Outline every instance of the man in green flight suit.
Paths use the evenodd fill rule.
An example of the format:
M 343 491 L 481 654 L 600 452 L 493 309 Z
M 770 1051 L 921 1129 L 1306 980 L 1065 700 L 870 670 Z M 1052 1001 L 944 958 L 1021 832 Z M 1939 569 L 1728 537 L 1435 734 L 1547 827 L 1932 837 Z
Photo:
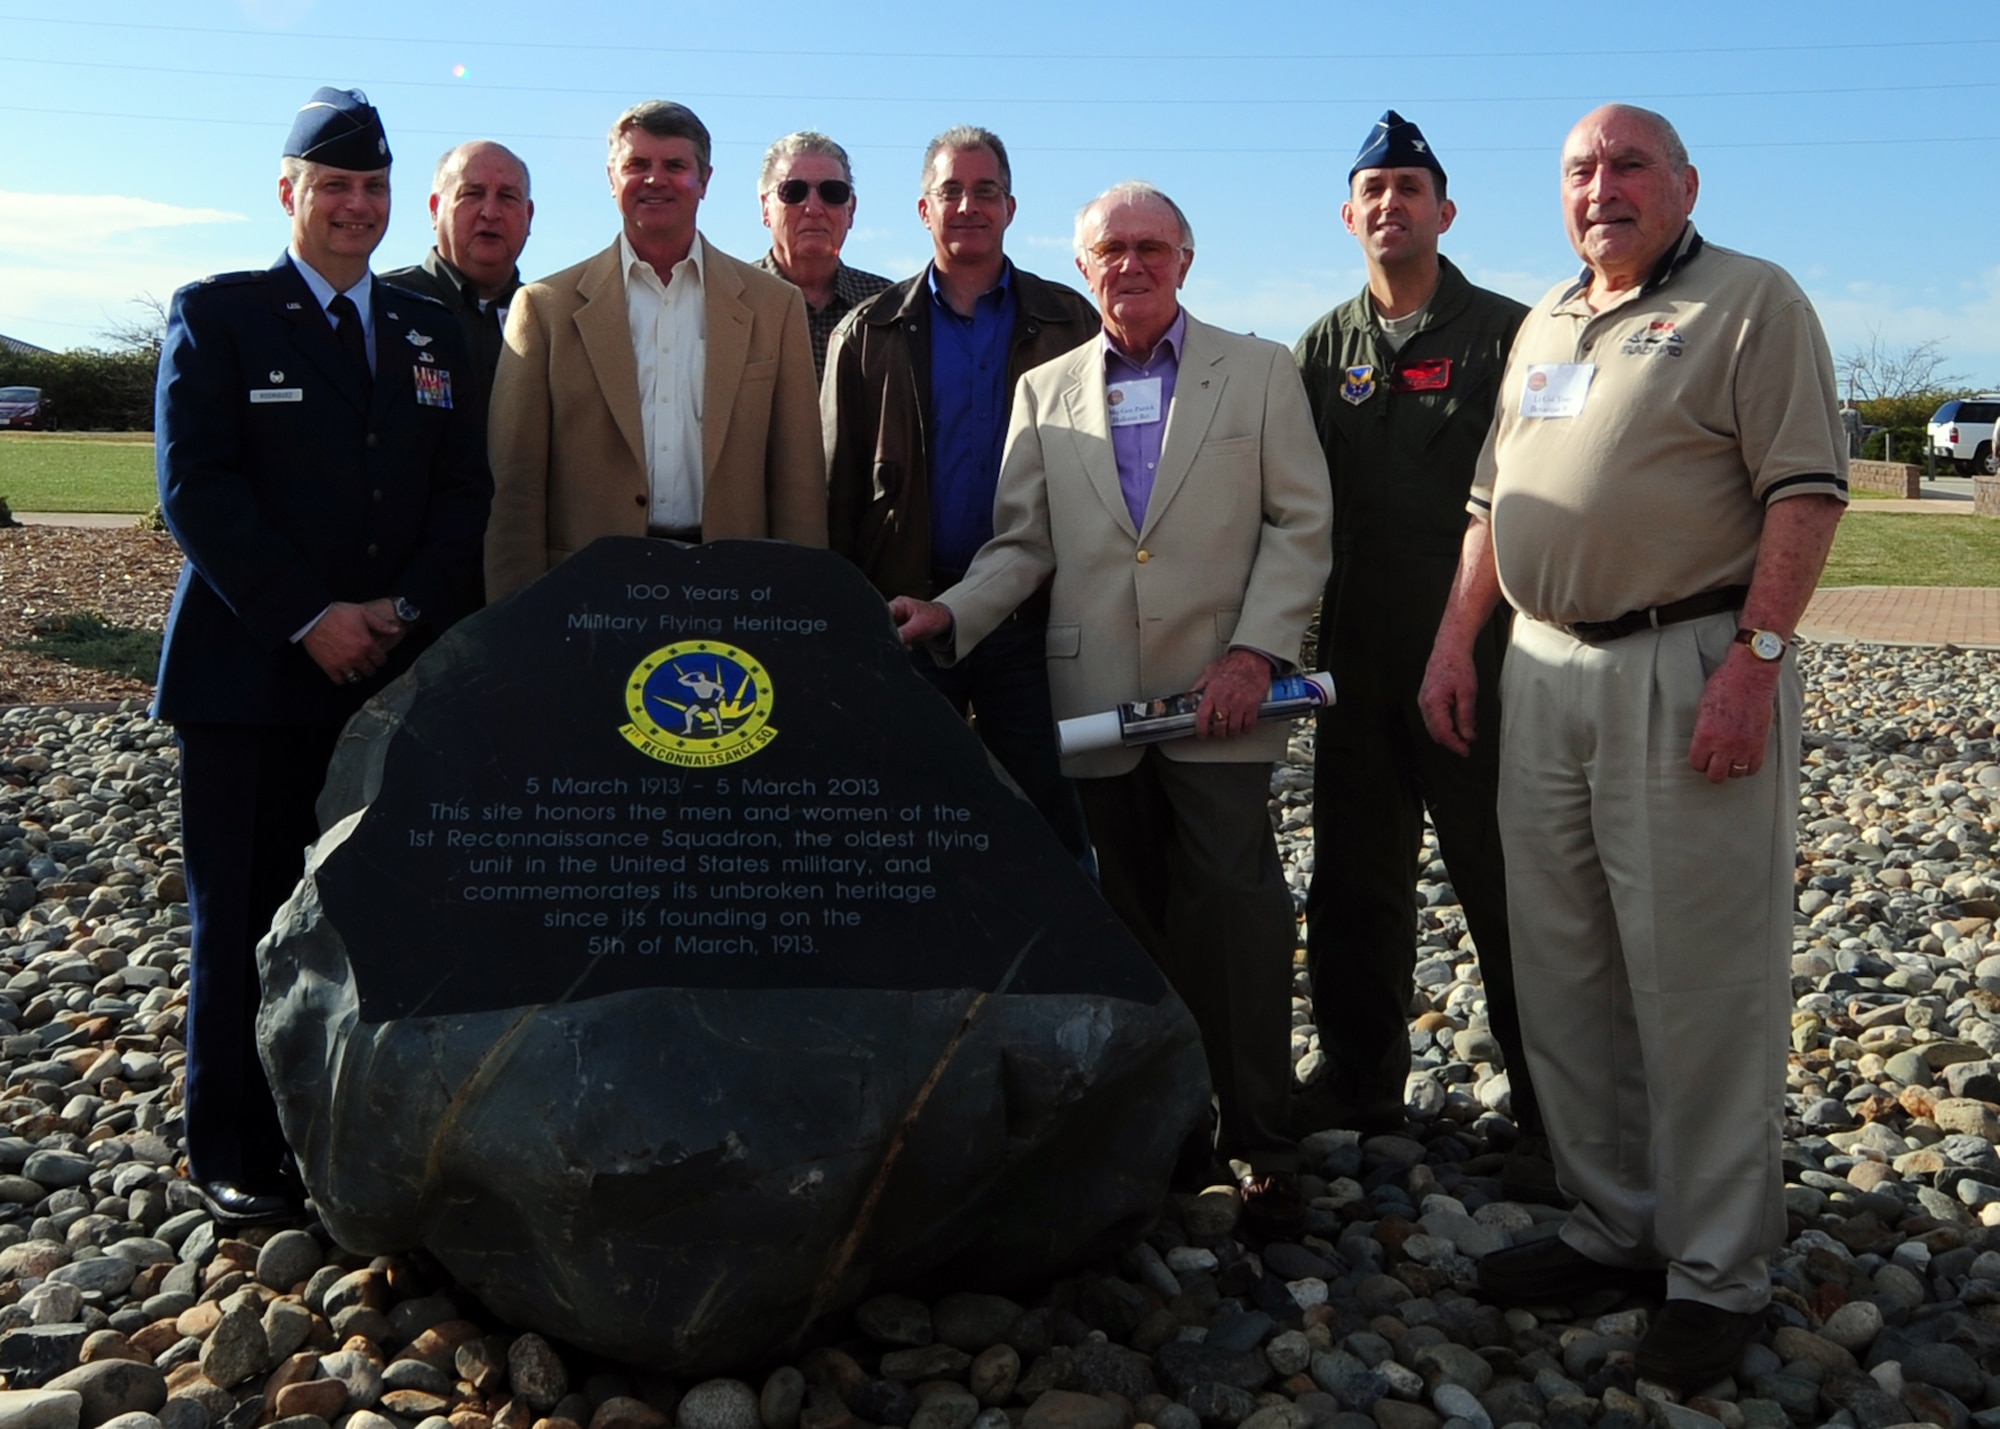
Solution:
M 1479 956 L 1491 1028 L 1505 1060 L 1519 1137 L 1502 1173 L 1508 1195 L 1549 1199 L 1558 1194 L 1521 1042 L 1514 996 L 1501 848 L 1496 819 L 1497 741 L 1463 759 L 1430 740 L 1415 699 L 1456 568 L 1474 464 L 1490 423 L 1504 363 L 1526 306 L 1473 285 L 1437 249 L 1455 215 L 1443 169 L 1418 127 L 1391 110 L 1377 123 L 1353 164 L 1341 216 L 1364 254 L 1369 285 L 1307 330 L 1295 349 L 1331 474 L 1335 507 L 1334 562 L 1321 609 L 1320 664 L 1334 675 L 1338 703 L 1318 715 L 1315 764 L 1315 864 L 1307 902 L 1309 975 L 1327 1075 L 1299 1095 L 1296 1132 L 1340 1125 L 1371 1133 L 1401 1126 L 1410 1056 L 1408 1023 L 1417 932 L 1414 900 L 1426 807 Z M 1502 605 L 1478 643 L 1482 728 L 1498 728 L 1497 686 L 1511 612 Z

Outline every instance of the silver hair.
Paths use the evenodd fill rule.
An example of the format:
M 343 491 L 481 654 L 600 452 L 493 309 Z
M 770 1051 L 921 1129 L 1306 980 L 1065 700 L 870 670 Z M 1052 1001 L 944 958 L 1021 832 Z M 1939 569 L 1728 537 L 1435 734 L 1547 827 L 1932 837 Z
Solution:
M 458 145 L 441 155 L 435 167 L 432 182 L 432 193 L 441 193 L 448 175 L 456 168 L 461 168 L 472 150 L 489 147 L 497 150 L 518 168 L 522 177 L 523 198 L 531 198 L 531 177 L 525 161 L 504 145 L 489 139 L 475 139 Z
M 1181 207 L 1161 189 L 1147 181 L 1129 180 L 1114 185 L 1085 204 L 1076 215 L 1073 240 L 1074 251 L 1079 258 L 1085 256 L 1088 246 L 1086 235 L 1088 222 L 1093 212 L 1109 202 L 1159 201 L 1170 210 L 1178 221 L 1182 235 L 1181 248 L 1189 253 L 1195 250 L 1195 240 L 1191 225 Z
M 843 178 L 852 186 L 853 176 L 849 157 L 844 148 L 830 137 L 817 131 L 796 131 L 775 141 L 767 150 L 763 158 L 758 181 L 759 196 L 772 191 L 776 170 L 788 159 L 803 155 L 814 155 L 834 161 L 840 166 Z
M 996 133 L 978 126 L 960 125 L 945 130 L 932 139 L 925 149 L 920 175 L 920 193 L 927 191 L 934 161 L 942 151 L 987 148 L 994 154 L 999 168 L 1002 188 L 1011 195 L 1011 167 L 1005 146 Z

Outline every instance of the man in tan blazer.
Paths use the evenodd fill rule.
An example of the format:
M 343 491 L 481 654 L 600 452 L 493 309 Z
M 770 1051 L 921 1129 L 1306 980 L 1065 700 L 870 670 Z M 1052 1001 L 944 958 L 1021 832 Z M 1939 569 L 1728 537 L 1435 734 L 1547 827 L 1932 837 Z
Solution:
M 706 245 L 695 224 L 711 172 L 709 133 L 696 115 L 679 104 L 650 100 L 623 113 L 611 130 L 607 174 L 624 218 L 620 237 L 603 253 L 521 290 L 511 305 L 493 397 L 488 441 L 497 490 L 485 547 L 488 598 L 510 594 L 601 535 L 654 535 L 687 541 L 770 537 L 818 547 L 826 544 L 825 470 L 813 359 L 802 300 L 796 287 Z
M 1220 1107 L 1219 1151 L 1244 1163 L 1245 1209 L 1274 1229 L 1301 1224 L 1296 1147 L 1287 1134 L 1291 968 L 1298 930 L 1266 809 L 1272 761 L 1285 753 L 1286 726 L 1255 724 L 1274 673 L 1291 671 L 1330 564 L 1330 482 L 1296 367 L 1283 346 L 1214 329 L 1184 313 L 1177 293 L 1193 258 L 1193 235 L 1180 208 L 1156 188 L 1124 183 L 1087 205 L 1077 222 L 1078 265 L 1101 309 L 1104 336 L 1027 373 L 1017 388 L 995 504 L 995 533 L 960 581 L 931 602 L 900 596 L 890 606 L 906 641 L 931 640 L 943 660 L 960 659 L 1045 580 L 1051 583 L 1047 650 L 1054 715 L 1059 719 L 1103 711 L 1120 702 L 1200 690 L 1197 739 L 1095 752 L 1063 761 L 1078 783 L 1107 899 L 1159 963 L 1200 1024 Z

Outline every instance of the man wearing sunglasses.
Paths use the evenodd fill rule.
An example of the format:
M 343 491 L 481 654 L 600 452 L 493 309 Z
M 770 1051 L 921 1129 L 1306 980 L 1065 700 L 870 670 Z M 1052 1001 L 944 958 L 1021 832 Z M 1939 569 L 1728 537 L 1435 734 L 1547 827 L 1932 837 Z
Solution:
M 938 135 L 925 150 L 917 212 L 933 239 L 933 260 L 925 271 L 884 291 L 845 320 L 832 338 L 820 400 L 829 470 L 830 545 L 856 563 L 885 597 L 927 598 L 958 581 L 976 551 L 992 536 L 994 497 L 1012 395 L 1020 375 L 1085 343 L 1100 330 L 1096 312 L 1082 294 L 1019 269 L 1004 254 L 1004 235 L 1016 208 L 1005 146 L 988 130 L 963 125 Z M 1075 858 L 1087 862 L 1090 850 L 1074 786 L 1060 774 L 1046 667 L 1048 591 L 1033 592 L 971 658 L 945 669 L 921 646 L 911 652 L 919 670 L 961 713 L 976 712 L 980 736 Z
M 729 538 L 775 539 L 824 547 L 826 526 L 825 470 L 804 304 L 796 288 L 714 248 L 698 233 L 696 216 L 712 175 L 710 132 L 691 109 L 656 99 L 625 110 L 611 128 L 606 173 L 623 220 L 620 234 L 603 253 L 521 289 L 511 302 L 488 434 L 496 490 L 485 550 L 487 590 L 493 600 L 512 593 L 602 535 L 652 536 L 690 543 Z
M 757 266 L 798 286 L 805 300 L 816 375 L 823 378 L 829 339 L 841 320 L 860 303 L 891 286 L 887 278 L 847 266 L 839 256 L 855 217 L 856 203 L 850 164 L 845 149 L 829 137 L 814 131 L 799 131 L 777 140 L 764 155 L 759 184 L 763 224 L 772 231 L 772 248 Z
M 1415 900 L 1426 810 L 1478 951 L 1490 1024 L 1510 1077 L 1513 1115 L 1520 1134 L 1502 1173 L 1509 1196 L 1540 1201 L 1560 1198 L 1518 1028 L 1497 811 L 1498 757 L 1492 740 L 1460 759 L 1429 739 L 1416 699 L 1455 569 L 1474 464 L 1491 420 L 1502 368 L 1526 305 L 1471 284 L 1437 247 L 1456 216 L 1441 163 L 1419 128 L 1391 109 L 1374 126 L 1351 167 L 1341 218 L 1362 249 L 1368 286 L 1308 329 L 1295 350 L 1333 482 L 1336 556 L 1321 607 L 1320 662 L 1334 677 L 1339 701 L 1316 718 L 1314 869 L 1308 897 L 1308 955 L 1314 1010 L 1328 1075 L 1301 1093 L 1295 1121 L 1302 1134 L 1338 1125 L 1373 1134 L 1403 1125 L 1417 931 Z M 1498 672 L 1512 614 L 1503 605 L 1479 633 L 1481 720 L 1498 727 Z

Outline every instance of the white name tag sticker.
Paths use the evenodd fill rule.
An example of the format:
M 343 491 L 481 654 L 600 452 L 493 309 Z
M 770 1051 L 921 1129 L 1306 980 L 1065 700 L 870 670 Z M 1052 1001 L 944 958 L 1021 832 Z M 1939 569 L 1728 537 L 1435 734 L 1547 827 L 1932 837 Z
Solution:
M 1595 369 L 1592 363 L 1536 363 L 1528 366 L 1519 413 L 1523 419 L 1569 418 L 1581 414 Z
M 249 389 L 249 401 L 253 404 L 280 403 L 295 403 L 303 401 L 303 390 L 299 388 L 272 388 L 270 389 Z
M 1110 424 L 1116 427 L 1156 423 L 1161 420 L 1161 378 L 1154 377 L 1107 384 L 1107 401 Z

